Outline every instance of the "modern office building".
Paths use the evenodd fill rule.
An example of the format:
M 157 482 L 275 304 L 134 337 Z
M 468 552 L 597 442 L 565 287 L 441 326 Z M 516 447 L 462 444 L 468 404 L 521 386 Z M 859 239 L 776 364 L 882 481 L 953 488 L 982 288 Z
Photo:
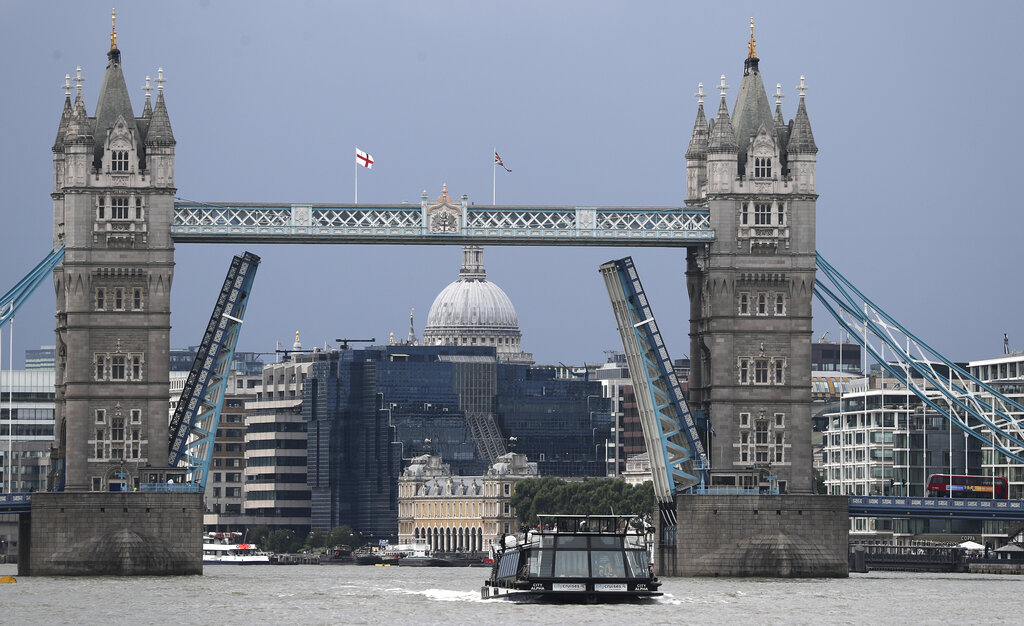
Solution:
M 999 393 L 1024 406 L 1024 352 L 1016 351 L 997 358 L 968 362 L 967 369 L 970 374 L 993 388 Z M 1008 481 L 1008 497 L 1014 499 L 1024 498 L 1024 467 L 993 450 L 986 445 L 982 450 L 982 460 L 981 464 L 984 476 L 1002 476 Z M 1003 409 L 1016 419 L 1024 419 L 1024 415 L 1013 407 L 1003 405 Z M 1010 450 L 1019 455 L 1024 455 L 1024 449 L 1004 440 Z M 973 391 L 984 399 L 989 395 L 976 385 Z
M 397 495 L 394 491 L 403 461 L 424 455 L 449 456 L 453 475 L 480 476 L 509 451 L 533 457 L 541 474 L 564 476 L 605 476 L 605 447 L 611 435 L 611 416 L 599 382 L 577 378 L 557 379 L 553 370 L 499 362 L 494 346 L 426 346 L 392 345 L 320 354 L 307 378 L 303 415 L 307 423 L 309 482 L 312 492 L 312 527 L 323 530 L 346 523 L 367 536 L 392 539 L 397 532 Z
M 308 533 L 310 524 L 310 489 L 306 481 L 306 450 L 307 444 L 306 423 L 303 417 L 303 400 L 304 386 L 315 361 L 321 354 L 295 354 L 289 360 L 266 365 L 262 373 L 262 384 L 254 389 L 256 398 L 245 402 L 245 430 L 242 443 L 233 436 L 232 445 L 240 443 L 244 446 L 245 457 L 240 486 L 243 499 L 243 512 L 257 524 L 294 530 L 299 535 Z M 235 480 L 238 468 L 222 468 L 223 488 L 236 488 Z M 224 456 L 225 461 L 236 456 Z
M 42 346 L 37 349 L 31 349 L 25 350 L 25 370 L 55 370 L 55 346 L 50 346 Z
M 50 467 L 50 450 L 54 442 L 54 369 L 8 370 L 0 372 L 0 457 L 0 491 L 26 492 L 45 490 L 47 477 Z

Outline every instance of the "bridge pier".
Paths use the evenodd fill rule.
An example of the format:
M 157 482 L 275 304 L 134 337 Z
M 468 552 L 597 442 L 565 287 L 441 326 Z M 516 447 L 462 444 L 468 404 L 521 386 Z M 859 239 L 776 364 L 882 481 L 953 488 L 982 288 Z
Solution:
M 848 499 L 844 496 L 798 495 L 684 495 L 677 498 L 676 507 L 678 523 L 674 545 L 665 539 L 665 532 L 659 532 L 656 547 L 656 563 L 659 575 L 682 576 L 786 577 L 848 577 Z
M 54 576 L 135 575 L 179 575 L 202 574 L 202 493 L 163 493 L 133 492 L 53 493 L 39 492 L 32 495 L 30 523 L 22 516 L 18 575 Z

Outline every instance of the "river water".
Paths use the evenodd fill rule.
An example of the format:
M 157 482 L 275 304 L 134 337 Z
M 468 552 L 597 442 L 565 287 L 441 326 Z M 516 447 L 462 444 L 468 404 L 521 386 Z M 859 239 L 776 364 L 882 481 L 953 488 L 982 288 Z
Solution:
M 203 576 L 184 577 L 92 578 L 19 577 L 17 584 L 0 584 L 0 623 L 15 625 L 40 624 L 241 624 L 256 626 L 279 624 L 471 624 L 479 626 L 502 624 L 575 624 L 602 625 L 706 623 L 717 624 L 960 624 L 1021 623 L 1024 618 L 1024 576 L 887 573 L 855 574 L 847 579 L 810 579 L 806 580 L 665 578 L 662 599 L 643 605 L 531 605 L 480 599 L 479 589 L 489 570 L 482 568 L 419 568 L 356 566 L 207 566 Z M 16 565 L 0 565 L 0 575 L 16 574 Z

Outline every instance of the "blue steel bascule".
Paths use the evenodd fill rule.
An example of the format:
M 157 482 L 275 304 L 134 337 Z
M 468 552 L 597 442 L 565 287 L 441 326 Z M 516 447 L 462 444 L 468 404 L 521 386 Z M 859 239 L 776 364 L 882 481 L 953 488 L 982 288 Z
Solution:
M 194 362 L 169 425 L 169 448 L 168 463 L 170 467 L 182 466 L 186 471 L 186 481 L 180 490 L 201 492 L 205 489 L 216 434 L 228 380 L 229 371 L 260 257 L 246 251 L 242 256 L 234 256 L 219 294 Z
M 652 473 L 655 494 L 663 521 L 670 526 L 675 526 L 674 496 L 695 486 L 704 487 L 707 483 L 708 459 L 693 415 L 681 390 L 661 334 L 631 257 L 604 263 L 600 269 L 608 291 L 633 384 Z

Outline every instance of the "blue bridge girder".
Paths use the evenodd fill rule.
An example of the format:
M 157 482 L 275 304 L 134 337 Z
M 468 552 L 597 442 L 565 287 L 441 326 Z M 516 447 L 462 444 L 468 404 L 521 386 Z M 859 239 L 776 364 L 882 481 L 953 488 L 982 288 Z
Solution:
M 709 210 L 684 207 L 594 207 L 473 205 L 463 202 L 457 225 L 448 231 L 431 226 L 429 206 L 421 205 L 215 203 L 189 202 L 177 200 L 170 233 L 177 243 L 361 243 L 464 245 L 551 245 L 661 247 L 684 247 L 713 241 Z
M 1024 500 L 1009 500 L 965 498 L 896 497 L 888 496 L 849 496 L 849 517 L 862 517 L 956 519 L 1008 520 L 1024 521 Z

